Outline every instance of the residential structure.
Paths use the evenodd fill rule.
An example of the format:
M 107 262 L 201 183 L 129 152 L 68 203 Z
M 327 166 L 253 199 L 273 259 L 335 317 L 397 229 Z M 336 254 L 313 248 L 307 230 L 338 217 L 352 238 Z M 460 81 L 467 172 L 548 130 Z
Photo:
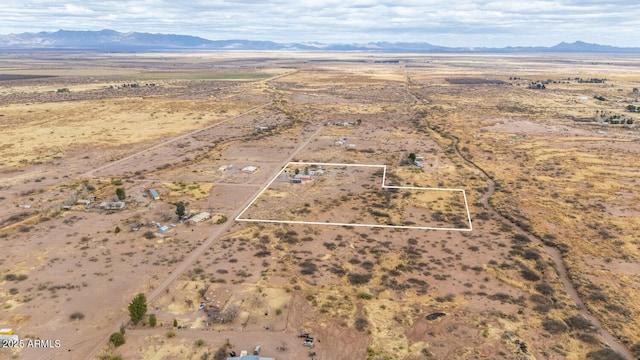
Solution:
M 103 210 L 117 210 L 124 209 L 125 207 L 125 202 L 123 201 L 117 201 L 113 202 L 103 202 L 99 204 L 99 208 Z

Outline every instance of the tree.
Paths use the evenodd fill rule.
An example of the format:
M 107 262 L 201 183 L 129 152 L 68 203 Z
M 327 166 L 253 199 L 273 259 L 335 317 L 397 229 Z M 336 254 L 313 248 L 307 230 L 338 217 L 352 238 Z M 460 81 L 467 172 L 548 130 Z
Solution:
M 415 163 L 416 159 L 416 157 L 415 153 L 410 153 L 408 157 L 412 164 Z
M 128 309 L 129 310 L 130 318 L 133 324 L 136 325 L 141 321 L 146 314 L 147 310 L 146 296 L 142 293 L 137 294 L 129 304 Z
M 125 189 L 123 188 L 117 188 L 116 190 L 116 194 L 119 200 L 125 200 L 126 196 L 125 195 Z
M 186 209 L 184 204 L 183 202 L 179 202 L 175 204 L 176 206 L 176 213 L 180 218 L 184 216 L 185 214 Z
M 304 175 L 309 175 L 309 169 L 310 168 L 306 167 L 304 169 Z
M 155 314 L 151 314 L 149 317 L 149 323 L 150 327 L 155 327 L 157 324 L 157 319 Z
M 125 339 L 123 334 L 119 332 L 115 332 L 111 334 L 109 341 L 112 344 L 116 347 L 118 347 L 124 344 L 125 343 Z

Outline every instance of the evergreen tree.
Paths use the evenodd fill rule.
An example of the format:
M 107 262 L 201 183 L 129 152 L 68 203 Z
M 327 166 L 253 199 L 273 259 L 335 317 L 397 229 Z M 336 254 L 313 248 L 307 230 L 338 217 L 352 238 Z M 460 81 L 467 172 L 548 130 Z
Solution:
M 146 314 L 147 310 L 146 296 L 142 293 L 137 294 L 129 304 L 128 309 L 129 310 L 130 318 L 133 324 L 136 325 L 143 319 Z

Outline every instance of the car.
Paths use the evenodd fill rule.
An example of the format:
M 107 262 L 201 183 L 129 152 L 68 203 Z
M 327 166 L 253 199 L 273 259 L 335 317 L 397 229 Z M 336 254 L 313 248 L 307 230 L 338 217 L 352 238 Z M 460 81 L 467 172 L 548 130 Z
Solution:
M 302 338 L 306 338 L 309 337 L 309 333 L 304 332 L 300 332 L 298 335 L 298 337 Z
M 203 302 L 201 302 L 199 306 L 199 310 L 201 310 L 205 308 L 205 303 Z

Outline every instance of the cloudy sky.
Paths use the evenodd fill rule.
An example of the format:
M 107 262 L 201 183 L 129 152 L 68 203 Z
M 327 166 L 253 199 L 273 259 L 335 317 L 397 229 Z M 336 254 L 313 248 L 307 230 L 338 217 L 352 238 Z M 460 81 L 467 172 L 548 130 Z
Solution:
M 268 40 L 286 42 L 360 43 L 372 41 L 387 41 L 424 42 L 445 46 L 551 46 L 563 41 L 572 42 L 578 40 L 601 44 L 640 48 L 640 1 L 636 0 L 299 0 L 72 0 L 2 0 L 0 34 L 63 30 L 93 30 L 110 29 L 122 32 L 134 31 L 193 35 L 213 40 L 224 39 Z

